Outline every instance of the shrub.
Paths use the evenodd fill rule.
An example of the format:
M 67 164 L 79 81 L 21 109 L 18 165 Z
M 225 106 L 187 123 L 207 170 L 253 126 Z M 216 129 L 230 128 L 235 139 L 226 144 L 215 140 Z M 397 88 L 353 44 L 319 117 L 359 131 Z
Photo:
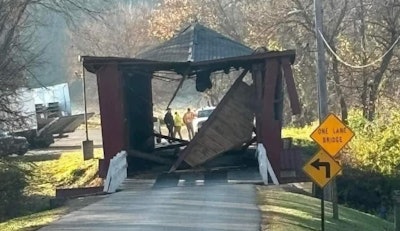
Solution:
M 376 214 L 382 212 L 382 208 L 386 211 L 390 211 L 393 203 L 392 196 L 392 191 L 396 189 L 400 189 L 400 181 L 397 179 L 400 174 L 399 168 L 400 164 L 400 110 L 389 109 L 382 108 L 377 115 L 374 121 L 369 121 L 364 118 L 361 111 L 355 110 L 351 111 L 348 119 L 349 125 L 355 133 L 355 136 L 344 153 L 344 157 L 342 161 L 347 165 L 344 172 L 343 176 L 338 177 L 338 191 L 339 201 L 357 209 Z
M 7 218 L 17 215 L 20 211 L 23 201 L 24 196 L 23 193 L 25 188 L 28 184 L 27 175 L 28 171 L 21 167 L 18 163 L 7 161 L 0 159 L 0 221 Z
M 285 127 L 282 132 L 282 136 L 288 138 L 292 138 L 292 143 L 294 146 L 301 147 L 305 156 L 311 156 L 317 152 L 318 150 L 318 146 L 310 137 L 311 134 L 318 125 L 317 123 L 313 123 L 313 125 L 298 128 L 296 127 Z
M 339 203 L 345 204 L 353 208 L 374 214 L 378 214 L 383 205 L 387 211 L 392 208 L 393 201 L 391 198 L 392 191 L 399 186 L 398 181 L 393 178 L 376 172 L 368 171 L 362 171 L 358 169 L 350 168 L 346 166 L 343 175 L 337 177 L 337 183 Z
M 349 146 L 350 150 L 348 156 L 352 166 L 363 170 L 370 171 L 392 176 L 399 175 L 400 157 L 400 111 L 383 111 L 379 114 L 377 116 L 375 120 L 371 122 L 362 117 L 361 111 L 353 111 L 349 117 L 349 125 L 356 134 Z

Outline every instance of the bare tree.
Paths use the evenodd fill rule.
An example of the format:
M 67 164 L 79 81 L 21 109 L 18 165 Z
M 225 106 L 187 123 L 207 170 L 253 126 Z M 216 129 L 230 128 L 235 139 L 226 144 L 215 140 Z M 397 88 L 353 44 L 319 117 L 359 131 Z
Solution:
M 108 9 L 102 13 L 101 18 L 83 17 L 81 24 L 69 28 L 68 32 L 70 43 L 66 59 L 69 82 L 73 85 L 79 84 L 81 80 L 78 78 L 81 74 L 82 70 L 82 65 L 78 60 L 78 55 L 106 56 L 133 57 L 139 52 L 156 42 L 156 40 L 149 36 L 149 19 L 152 8 L 156 1 L 143 1 L 114 1 L 110 2 Z M 97 96 L 97 91 L 96 78 L 89 77 L 86 84 L 88 95 Z M 73 98 L 74 104 L 79 106 L 82 101 L 81 92 L 81 88 L 74 88 Z M 88 102 L 89 110 L 98 111 L 98 101 L 97 97 L 89 97 Z
M 244 42 L 244 38 L 246 37 L 246 25 L 242 23 L 242 13 L 241 8 L 236 5 L 238 1 L 234 0 L 164 0 L 153 10 L 150 25 L 150 35 L 163 40 L 170 38 L 174 35 L 176 31 L 185 26 L 185 24 L 197 21 L 230 37 L 240 42 Z
M 399 0 L 382 1 L 374 0 L 364 0 L 354 1 L 342 0 L 338 1 L 324 0 L 324 31 L 322 31 L 327 43 L 332 51 L 328 50 L 327 54 L 328 64 L 328 85 L 330 106 L 332 111 L 341 111 L 343 120 L 347 118 L 348 107 L 362 107 L 366 119 L 373 120 L 376 109 L 376 103 L 381 92 L 387 92 L 386 88 L 390 87 L 397 78 L 388 78 L 388 76 L 396 77 L 393 73 L 398 65 L 398 58 L 393 58 L 397 53 L 393 44 L 398 43 L 399 29 Z M 305 112 L 315 111 L 316 105 L 315 83 L 313 83 L 315 74 L 314 59 L 315 48 L 314 43 L 315 38 L 313 16 L 313 0 L 264 1 L 249 1 L 243 0 L 245 19 L 248 23 L 250 32 L 248 40 L 252 43 L 263 43 L 267 45 L 275 44 L 275 49 L 286 48 L 295 48 L 298 54 L 295 69 L 298 88 L 304 108 L 303 116 L 314 119 L 315 115 L 311 117 L 304 115 Z M 262 33 L 257 33 L 260 29 Z
M 147 5 L 139 5 L 140 12 L 130 13 L 123 9 L 116 8 L 121 15 L 102 15 L 106 20 L 99 23 L 95 21 L 85 21 L 78 31 L 74 32 L 74 48 L 86 54 L 101 55 L 105 54 L 123 56 L 134 56 L 138 49 L 148 44 L 144 39 L 153 38 L 162 41 L 169 38 L 187 23 L 197 21 L 254 48 L 265 45 L 269 50 L 296 49 L 297 57 L 294 67 L 297 87 L 304 109 L 301 116 L 296 119 L 301 125 L 317 119 L 315 72 L 315 38 L 312 0 L 287 0 L 283 1 L 263 0 L 207 0 L 203 1 L 193 0 L 161 0 L 153 9 Z M 399 72 L 398 65 L 400 54 L 393 46 L 399 35 L 399 0 L 380 1 L 376 0 L 324 0 L 324 28 L 322 32 L 331 51 L 327 52 L 329 100 L 331 111 L 341 112 L 343 120 L 347 118 L 349 108 L 359 107 L 363 109 L 365 118 L 373 119 L 379 97 L 393 97 L 392 91 L 400 92 L 392 86 L 400 81 L 396 77 Z M 227 87 L 230 85 L 215 79 L 216 84 Z M 357 68 L 376 60 L 381 57 L 378 61 L 363 68 Z M 134 17 L 121 19 L 123 15 L 135 15 Z M 127 25 L 134 25 L 131 31 Z M 208 97 L 212 99 L 210 90 Z M 350 65 L 345 64 L 343 60 L 347 61 Z M 115 27 L 117 21 L 119 26 Z
M 32 71 L 33 68 L 40 64 L 40 56 L 44 50 L 37 48 L 37 45 L 34 34 L 36 28 L 42 25 L 39 19 L 40 14 L 44 11 L 50 11 L 62 14 L 71 24 L 78 17 L 83 14 L 89 14 L 95 17 L 97 13 L 104 7 L 96 1 L 72 0 L 61 1 L 43 0 L 0 0 L 0 113 L 2 117 L 0 121 L 3 125 L 10 120 L 15 121 L 20 119 L 23 124 L 23 116 L 20 110 L 17 110 L 11 100 L 16 98 L 18 89 L 27 85 L 28 78 L 37 78 Z
M 25 85 L 30 68 L 34 65 L 39 54 L 29 49 L 33 42 L 27 37 L 31 35 L 25 28 L 31 24 L 31 18 L 25 13 L 29 10 L 30 1 L 0 1 L 0 114 L 2 115 L 0 121 L 3 126 L 10 124 L 23 123 L 24 121 L 20 111 L 15 110 L 13 99 L 16 98 L 16 93 L 17 89 Z

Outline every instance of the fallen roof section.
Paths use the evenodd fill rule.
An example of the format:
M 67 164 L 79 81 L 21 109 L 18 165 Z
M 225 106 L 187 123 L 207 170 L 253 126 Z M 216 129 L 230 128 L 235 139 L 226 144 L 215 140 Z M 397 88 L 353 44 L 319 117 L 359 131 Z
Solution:
M 225 152 L 237 148 L 241 148 L 244 144 L 250 140 L 253 130 L 254 113 L 251 102 L 254 97 L 254 85 L 248 85 L 242 81 L 248 70 L 244 70 L 229 90 L 197 134 L 194 137 L 194 138 L 180 154 L 179 158 L 173 166 L 170 171 L 175 171 L 179 166 L 183 160 L 191 166 L 194 167 L 204 163 L 209 160 L 212 159 Z

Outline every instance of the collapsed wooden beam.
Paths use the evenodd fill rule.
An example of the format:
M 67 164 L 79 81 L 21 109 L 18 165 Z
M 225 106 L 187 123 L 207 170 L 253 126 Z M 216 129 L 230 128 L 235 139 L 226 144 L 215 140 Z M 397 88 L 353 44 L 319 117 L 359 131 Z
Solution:
M 147 153 L 136 150 L 130 150 L 126 153 L 128 153 L 128 155 L 134 157 L 147 160 L 150 161 L 160 164 L 166 165 L 170 165 L 174 162 L 173 161 L 156 155 L 157 154 L 151 153 Z
M 247 150 L 249 146 L 257 141 L 257 136 L 252 137 L 248 142 L 247 142 L 242 146 L 241 151 L 243 152 Z
M 155 132 L 154 136 L 156 137 L 163 138 L 169 140 L 180 142 L 184 144 L 188 144 L 190 142 L 186 140 L 185 140 L 172 137 L 167 136 L 160 134 L 156 134 Z
M 160 147 L 157 147 L 153 150 L 155 151 L 159 151 L 164 150 L 173 149 L 185 146 L 188 144 L 186 143 L 180 143 L 176 144 L 171 144 Z

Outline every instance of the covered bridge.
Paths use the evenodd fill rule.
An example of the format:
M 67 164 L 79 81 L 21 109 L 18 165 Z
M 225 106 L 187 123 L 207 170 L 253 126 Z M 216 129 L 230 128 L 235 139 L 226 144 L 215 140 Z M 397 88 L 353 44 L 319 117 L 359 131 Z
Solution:
M 275 179 L 274 183 L 298 180 L 303 177 L 298 154 L 284 150 L 281 134 L 282 123 L 284 84 L 285 83 L 293 114 L 300 113 L 300 106 L 291 68 L 295 58 L 295 52 L 291 50 L 285 51 L 277 51 L 253 50 L 248 47 L 199 24 L 194 23 L 166 42 L 142 53 L 135 58 L 107 57 L 97 57 L 87 56 L 83 57 L 84 66 L 88 71 L 96 74 L 97 78 L 103 138 L 104 158 L 101 167 L 101 175 L 105 176 L 110 159 L 122 150 L 127 150 L 135 155 L 139 154 L 160 161 L 156 155 L 152 155 L 156 149 L 154 143 L 153 120 L 152 79 L 155 73 L 162 71 L 175 72 L 181 76 L 180 86 L 186 78 L 196 78 L 196 91 L 202 91 L 212 87 L 210 74 L 217 71 L 228 72 L 233 69 L 243 71 L 200 131 L 190 143 L 181 141 L 185 148 L 179 152 L 179 156 L 171 166 L 170 171 L 174 171 L 184 162 L 193 167 L 198 166 L 229 150 L 241 147 L 247 148 L 252 142 L 257 142 L 259 151 L 265 150 Z M 251 74 L 252 83 L 243 83 L 246 74 Z M 293 173 L 288 175 L 280 172 L 288 169 Z M 257 137 L 251 137 L 254 130 Z M 221 117 L 229 118 L 221 121 Z M 254 117 L 256 122 L 254 127 Z

